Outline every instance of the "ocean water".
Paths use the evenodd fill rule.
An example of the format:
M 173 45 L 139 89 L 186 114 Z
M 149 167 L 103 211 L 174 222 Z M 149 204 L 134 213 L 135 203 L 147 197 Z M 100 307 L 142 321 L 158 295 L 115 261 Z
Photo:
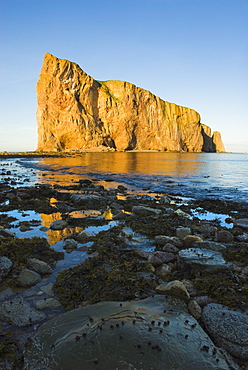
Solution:
M 0 166 L 9 161 L 9 168 L 14 175 L 21 174 L 23 180 L 22 184 L 44 183 L 68 185 L 85 178 L 103 180 L 107 181 L 109 188 L 113 183 L 121 183 L 135 190 L 142 190 L 170 194 L 197 199 L 206 198 L 248 202 L 248 154 L 242 153 L 179 153 L 151 152 L 109 152 L 105 153 L 84 153 L 80 156 L 61 158 L 22 158 L 0 161 Z M 5 177 L 0 173 L 0 181 Z

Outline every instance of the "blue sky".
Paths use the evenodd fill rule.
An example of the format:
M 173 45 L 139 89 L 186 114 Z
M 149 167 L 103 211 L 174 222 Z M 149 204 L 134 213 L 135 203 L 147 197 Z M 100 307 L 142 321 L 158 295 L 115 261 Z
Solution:
M 10 0 L 0 0 L 0 150 L 14 151 L 35 150 L 37 142 L 36 105 L 36 85 L 45 53 L 49 52 L 59 58 L 75 61 L 87 73 L 99 80 L 117 79 L 124 80 L 151 91 L 167 101 L 192 108 L 201 113 L 201 122 L 220 132 L 227 151 L 248 151 L 248 120 L 247 116 L 248 96 L 248 0 Z

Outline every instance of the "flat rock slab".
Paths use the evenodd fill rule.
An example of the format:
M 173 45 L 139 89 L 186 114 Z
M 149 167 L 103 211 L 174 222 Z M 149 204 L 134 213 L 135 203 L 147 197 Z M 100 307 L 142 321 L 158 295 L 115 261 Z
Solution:
M 219 304 L 211 303 L 204 307 L 202 315 L 202 319 L 205 325 L 206 329 L 216 343 L 218 345 L 234 356 L 243 359 L 248 359 L 248 316 L 239 312 L 234 311 L 227 307 Z
M 162 211 L 160 209 L 156 209 L 148 207 L 142 206 L 133 206 L 131 211 L 137 215 L 144 216 L 148 216 L 157 215 L 161 214 Z
M 230 266 L 225 260 L 220 252 L 211 250 L 210 249 L 196 248 L 190 248 L 179 251 L 179 256 L 182 260 L 191 265 L 195 265 L 207 268 L 230 268 Z
M 0 319 L 6 321 L 15 326 L 29 326 L 29 325 L 40 321 L 44 319 L 46 316 L 45 314 L 37 311 L 29 306 L 26 302 L 21 299 L 17 298 L 17 299 L 5 301 L 1 306 L 0 304 Z
M 117 302 L 103 302 L 74 310 L 61 315 L 51 320 L 40 327 L 31 345 L 25 348 L 24 357 L 24 369 L 34 369 L 38 370 L 45 369 L 88 369 L 99 369 L 103 370 L 110 369 L 176 370 L 180 369 L 195 370 L 228 370 L 228 366 L 218 350 L 213 355 L 214 344 L 193 317 L 188 314 L 186 306 L 181 300 L 171 297 L 156 296 L 139 301 L 133 301 L 121 303 Z
M 214 251 L 222 252 L 226 250 L 226 246 L 220 243 L 212 241 L 196 241 L 195 243 L 194 241 L 193 247 L 205 249 L 210 249 Z

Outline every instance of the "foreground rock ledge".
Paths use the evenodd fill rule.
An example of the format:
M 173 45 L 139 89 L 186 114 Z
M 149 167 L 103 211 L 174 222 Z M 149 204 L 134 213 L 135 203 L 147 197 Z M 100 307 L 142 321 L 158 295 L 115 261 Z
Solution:
M 55 318 L 41 326 L 31 345 L 25 349 L 24 358 L 24 369 L 87 369 L 139 369 L 174 370 L 183 368 L 189 370 L 228 370 L 227 364 L 208 336 L 193 317 L 189 315 L 185 303 L 177 298 L 160 296 L 143 300 L 120 303 L 116 302 L 103 302 L 68 312 Z
M 67 60 L 59 59 L 48 53 L 45 56 L 37 86 L 38 106 L 37 112 L 38 134 L 38 151 L 78 151 L 90 149 L 99 150 L 150 150 L 196 152 L 221 152 L 225 151 L 221 138 L 220 133 L 216 131 L 212 135 L 210 127 L 200 123 L 200 115 L 195 110 L 164 101 L 150 92 L 134 85 L 123 81 L 97 81 L 83 71 L 78 65 Z

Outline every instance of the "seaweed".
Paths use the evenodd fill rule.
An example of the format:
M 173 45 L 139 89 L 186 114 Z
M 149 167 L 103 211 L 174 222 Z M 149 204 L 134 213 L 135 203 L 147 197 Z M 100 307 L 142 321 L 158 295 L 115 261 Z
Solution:
M 150 275 L 148 265 L 137 258 L 132 250 L 125 249 L 126 246 L 121 231 L 120 227 L 115 227 L 109 230 L 100 232 L 97 239 L 93 244 L 91 252 L 97 252 L 98 254 L 88 259 L 80 265 L 61 272 L 57 277 L 54 289 L 62 304 L 68 309 L 78 308 L 82 305 L 95 303 L 101 301 L 122 301 L 136 299 L 145 298 L 154 293 L 155 288 L 158 283 L 154 275 Z
M 53 263 L 56 261 L 64 258 L 64 252 L 58 252 L 50 248 L 49 244 L 45 238 L 35 237 L 31 238 L 16 238 L 2 237 L 0 240 L 0 256 L 5 256 L 9 258 L 14 263 L 16 267 L 21 264 L 26 264 L 27 258 L 36 258 L 41 260 L 47 263 Z

